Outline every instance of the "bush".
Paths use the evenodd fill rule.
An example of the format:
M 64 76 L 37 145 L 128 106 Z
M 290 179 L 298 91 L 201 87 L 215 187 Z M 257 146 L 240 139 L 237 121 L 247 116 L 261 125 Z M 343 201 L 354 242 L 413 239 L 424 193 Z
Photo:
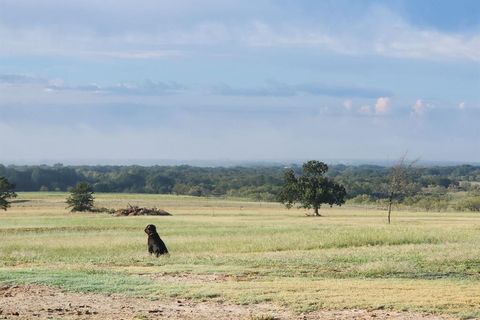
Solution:
M 448 209 L 451 198 L 452 199 L 450 195 L 444 194 L 445 195 L 439 194 L 435 194 L 433 195 L 418 195 L 413 197 L 409 197 L 405 198 L 403 203 L 407 206 L 422 209 L 426 211 L 445 211 Z
M 366 194 L 361 194 L 363 195 L 358 195 L 355 197 L 349 200 L 350 203 L 357 204 L 368 204 L 372 202 L 373 200 L 370 196 Z
M 0 209 L 7 210 L 8 207 L 10 207 L 10 199 L 15 198 L 17 195 L 13 190 L 15 186 L 8 181 L 5 177 L 0 177 Z
M 424 198 L 419 200 L 416 204 L 416 206 L 427 211 L 446 211 L 448 207 L 448 200 L 444 199 L 441 199 L 433 197 L 426 197 Z
M 88 183 L 84 182 L 79 182 L 75 187 L 70 190 L 71 193 L 65 202 L 69 205 L 67 206 L 72 208 L 71 211 L 74 212 L 81 211 L 79 212 L 87 211 L 94 212 L 94 199 L 93 195 L 94 193 L 92 187 Z
M 461 201 L 456 205 L 456 209 L 460 211 L 467 211 L 480 212 L 480 194 L 479 196 L 475 196 L 466 198 Z

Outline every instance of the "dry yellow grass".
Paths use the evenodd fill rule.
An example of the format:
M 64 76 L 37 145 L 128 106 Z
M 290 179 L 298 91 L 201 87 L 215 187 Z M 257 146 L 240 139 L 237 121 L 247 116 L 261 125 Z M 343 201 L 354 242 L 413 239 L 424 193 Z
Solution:
M 173 196 L 104 194 L 97 195 L 97 205 L 118 208 L 128 204 L 162 208 L 172 213 L 172 217 L 113 217 L 106 214 L 70 214 L 64 207 L 65 194 L 43 193 L 22 193 L 10 210 L 0 214 L 0 282 L 49 284 L 76 291 L 110 292 L 153 297 L 181 297 L 212 300 L 220 299 L 243 304 L 266 302 L 282 305 L 296 311 L 349 308 L 406 310 L 453 314 L 462 317 L 480 317 L 480 217 L 472 213 L 442 213 L 394 212 L 392 225 L 387 225 L 384 212 L 356 208 L 322 209 L 323 218 L 306 217 L 304 210 L 287 210 L 278 204 Z M 170 257 L 156 259 L 146 255 L 144 227 L 148 223 L 155 223 L 171 252 Z

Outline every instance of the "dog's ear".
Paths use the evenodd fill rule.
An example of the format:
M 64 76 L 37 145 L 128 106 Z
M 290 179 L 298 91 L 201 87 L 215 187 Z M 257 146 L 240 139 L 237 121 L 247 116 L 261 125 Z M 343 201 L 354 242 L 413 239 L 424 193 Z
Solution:
M 155 225 L 151 224 L 147 225 L 144 231 L 148 234 L 156 233 L 156 229 Z

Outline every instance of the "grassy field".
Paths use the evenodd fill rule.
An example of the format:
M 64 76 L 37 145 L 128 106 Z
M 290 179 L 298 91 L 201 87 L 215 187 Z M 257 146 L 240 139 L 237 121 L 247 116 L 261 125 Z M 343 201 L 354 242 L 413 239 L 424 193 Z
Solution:
M 97 194 L 97 206 L 120 208 L 128 204 L 162 208 L 172 213 L 171 217 L 115 217 L 105 214 L 71 214 L 64 208 L 65 193 L 20 193 L 15 204 L 6 212 L 0 212 L 0 283 L 55 285 L 67 290 L 83 292 L 117 293 L 151 298 L 166 297 L 180 297 L 204 300 L 215 299 L 244 304 L 267 302 L 284 306 L 300 313 L 321 309 L 374 309 L 378 308 L 451 314 L 463 318 L 480 317 L 480 215 L 472 213 L 439 213 L 393 212 L 393 225 L 386 225 L 385 212 L 355 208 L 322 209 L 323 218 L 306 217 L 303 210 L 286 210 L 279 204 L 173 196 L 149 195 Z M 172 254 L 168 257 L 154 258 L 147 255 L 144 228 L 149 223 L 154 223 Z

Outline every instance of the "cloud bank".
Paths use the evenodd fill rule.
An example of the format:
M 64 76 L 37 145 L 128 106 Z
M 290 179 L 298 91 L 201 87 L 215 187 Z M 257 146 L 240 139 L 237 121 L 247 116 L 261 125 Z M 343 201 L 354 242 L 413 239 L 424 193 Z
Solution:
M 343 18 L 330 16 L 331 8 L 319 6 L 314 17 L 308 19 L 295 13 L 305 5 L 301 2 L 294 4 L 269 1 L 256 2 L 257 10 L 253 11 L 252 6 L 241 1 L 207 1 L 197 10 L 191 10 L 199 6 L 189 1 L 168 3 L 145 1 L 132 2 L 98 3 L 73 1 L 67 6 L 56 1 L 4 1 L 0 13 L 0 36 L 3 44 L 0 48 L 0 55 L 40 55 L 47 54 L 126 59 L 161 59 L 189 55 L 227 53 L 247 51 L 251 48 L 267 48 L 286 49 L 307 48 L 347 55 L 373 55 L 391 57 L 421 59 L 446 59 L 480 61 L 480 28 L 472 28 L 473 32 L 456 33 L 424 28 L 413 24 L 396 13 L 386 5 L 369 4 L 363 10 L 347 9 Z M 350 16 L 357 14 L 357 19 L 349 20 Z M 338 8 L 346 8 L 339 1 Z M 61 9 L 62 16 L 54 14 Z M 167 16 L 168 11 L 175 16 Z

